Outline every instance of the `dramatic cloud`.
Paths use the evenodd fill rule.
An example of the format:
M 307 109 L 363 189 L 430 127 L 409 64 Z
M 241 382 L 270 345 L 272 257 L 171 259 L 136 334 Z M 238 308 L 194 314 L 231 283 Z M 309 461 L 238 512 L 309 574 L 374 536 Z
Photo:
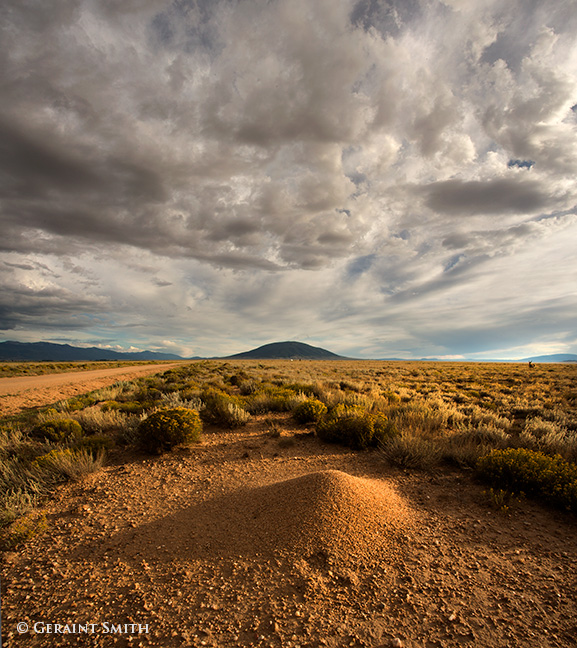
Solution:
M 309 340 L 343 353 L 375 356 L 528 353 L 542 348 L 577 351 L 574 328 L 576 266 L 570 245 L 577 233 L 577 13 L 572 0 L 181 0 L 60 0 L 56 1 L 4 0 L 0 9 L 0 219 L 0 326 L 7 338 L 138 345 L 202 354 L 224 353 L 279 339 Z
M 523 214 L 534 213 L 554 204 L 554 201 L 547 197 L 535 182 L 518 181 L 517 179 L 496 179 L 483 182 L 479 181 L 464 182 L 460 180 L 450 180 L 431 184 L 423 189 L 428 196 L 426 203 L 429 207 L 437 212 L 457 215 L 478 214 L 500 214 L 504 213 Z

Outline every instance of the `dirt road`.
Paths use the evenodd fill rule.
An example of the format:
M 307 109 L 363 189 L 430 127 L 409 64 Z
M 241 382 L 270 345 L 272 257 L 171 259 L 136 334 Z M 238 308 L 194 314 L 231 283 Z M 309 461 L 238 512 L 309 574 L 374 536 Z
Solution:
M 94 390 L 114 383 L 120 380 L 130 380 L 143 376 L 155 374 L 169 369 L 183 363 L 129 366 L 90 371 L 7 378 L 0 378 L 0 416 L 13 414 L 27 408 L 36 407 L 52 403 L 76 395 Z

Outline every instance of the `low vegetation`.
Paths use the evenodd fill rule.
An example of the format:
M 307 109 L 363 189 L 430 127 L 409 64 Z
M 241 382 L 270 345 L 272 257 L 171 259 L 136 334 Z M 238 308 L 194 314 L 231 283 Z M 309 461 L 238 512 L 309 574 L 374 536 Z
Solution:
M 522 448 L 509 448 L 502 450 L 495 450 L 480 459 L 477 466 L 479 474 L 482 478 L 505 493 L 541 498 L 570 511 L 577 512 L 577 464 L 564 460 L 560 455 L 550 456 L 538 451 Z
M 310 423 L 318 423 L 328 411 L 326 405 L 317 399 L 315 398 L 309 398 L 298 405 L 297 405 L 293 411 L 293 416 L 298 422 L 303 424 Z
M 383 413 L 378 411 L 374 412 L 368 411 L 360 405 L 339 403 L 329 409 L 327 413 L 320 418 L 316 426 L 317 436 L 322 440 L 333 443 L 340 443 L 355 449 L 361 450 L 382 445 L 396 435 L 396 430 Z
M 476 468 L 497 501 L 506 500 L 510 493 L 522 492 L 575 511 L 575 462 L 577 458 L 577 366 L 503 364 L 318 361 L 194 361 L 151 377 L 114 385 L 14 417 L 0 420 L 0 524 L 5 526 L 36 508 L 56 482 L 80 478 L 103 465 L 107 452 L 121 452 L 126 449 L 156 453 L 169 451 L 179 444 L 199 442 L 202 434 L 218 434 L 222 429 L 233 430 L 263 418 L 274 417 L 275 427 L 291 417 L 308 434 L 315 434 L 320 440 L 378 452 L 384 463 L 408 469 L 432 470 L 444 463 L 466 469 Z
M 152 453 L 158 453 L 169 450 L 180 444 L 200 442 L 202 427 L 201 419 L 196 411 L 182 407 L 178 407 L 170 409 L 156 411 L 142 420 L 138 428 L 140 446 L 146 451 Z

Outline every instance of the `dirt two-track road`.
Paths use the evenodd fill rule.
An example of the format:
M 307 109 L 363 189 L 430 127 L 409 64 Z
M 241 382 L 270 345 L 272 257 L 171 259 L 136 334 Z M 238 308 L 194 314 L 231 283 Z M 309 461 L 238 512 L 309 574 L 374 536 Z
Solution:
M 132 380 L 139 377 L 155 374 L 169 369 L 182 363 L 163 364 L 116 367 L 98 370 L 6 378 L 0 378 L 0 417 L 16 413 L 24 409 L 41 406 L 107 386 L 121 380 Z

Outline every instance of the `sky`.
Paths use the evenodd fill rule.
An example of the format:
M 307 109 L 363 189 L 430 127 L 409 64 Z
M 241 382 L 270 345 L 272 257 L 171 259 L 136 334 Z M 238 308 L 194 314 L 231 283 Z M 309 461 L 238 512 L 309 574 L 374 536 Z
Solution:
M 517 358 L 550 353 L 577 353 L 577 0 L 42 0 L 2 0 L 0 11 L 0 340 L 39 341 L 132 350 L 150 349 L 187 356 L 228 355 L 276 341 L 297 340 L 355 358 Z

